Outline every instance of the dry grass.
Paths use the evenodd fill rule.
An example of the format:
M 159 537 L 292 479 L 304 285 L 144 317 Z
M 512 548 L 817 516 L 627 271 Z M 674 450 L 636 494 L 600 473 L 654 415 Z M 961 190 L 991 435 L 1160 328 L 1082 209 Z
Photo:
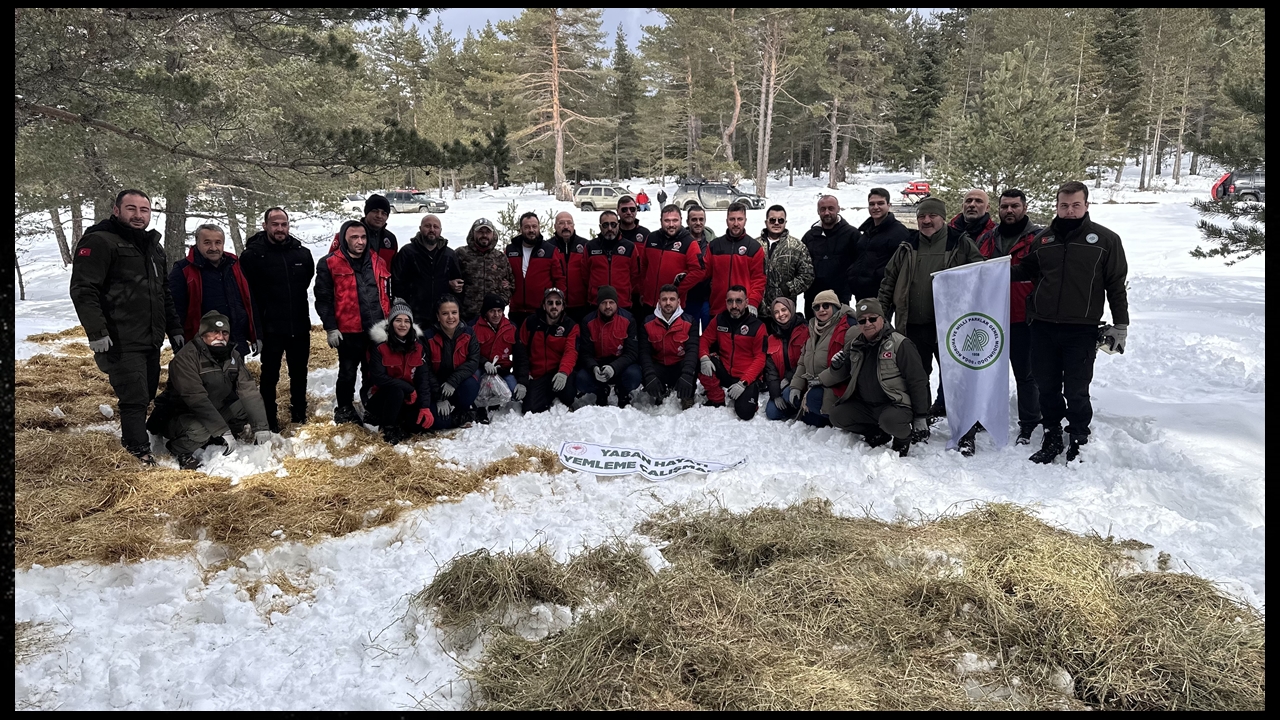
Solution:
M 39 333 L 27 336 L 26 341 L 36 343 L 57 343 L 64 340 L 77 339 L 85 339 L 87 342 L 87 336 L 82 326 L 77 325 L 70 328 L 55 332 Z
M 524 557 L 473 553 L 450 562 L 417 599 L 433 608 L 443 627 L 505 616 L 502 607 L 532 597 L 580 608 L 578 623 L 537 642 L 493 626 L 482 659 L 468 672 L 478 685 L 474 704 L 483 709 L 1071 709 L 1265 709 L 1265 625 L 1260 613 L 1217 592 L 1209 582 L 1188 575 L 1135 571 L 1119 543 L 1052 528 L 1021 509 L 999 504 L 921 524 L 835 517 L 826 503 L 813 501 L 785 509 L 760 509 L 744 514 L 673 511 L 644 523 L 640 530 L 668 543 L 664 553 L 673 564 L 657 574 L 635 573 L 629 553 L 587 551 L 564 565 L 550 560 L 542 548 Z M 588 577 L 613 558 L 630 586 L 603 601 Z M 541 579 L 535 593 L 527 589 L 531 579 Z
M 85 425 L 110 421 L 98 409 L 104 404 L 116 411 L 117 400 L 105 374 L 98 369 L 92 357 L 78 357 L 38 354 L 23 362 L 15 363 L 14 380 L 15 427 L 19 429 L 40 428 L 52 430 L 72 426 Z M 55 406 L 62 412 L 61 416 L 53 413 Z
M 496 476 L 542 467 L 550 452 L 517 447 L 519 455 L 494 462 L 475 470 L 461 469 L 440 459 L 429 447 L 418 447 L 412 456 L 400 453 L 378 440 L 352 443 L 366 456 L 357 464 L 346 468 L 328 460 L 285 458 L 286 477 L 270 472 L 244 477 L 237 485 L 194 471 L 145 469 L 118 446 L 118 438 L 105 433 L 66 433 L 34 429 L 17 431 L 15 438 L 15 563 L 21 568 L 36 563 L 48 566 L 79 560 L 101 563 L 137 560 L 185 552 L 194 539 L 208 539 L 223 544 L 232 558 L 256 548 L 267 547 L 280 540 L 313 541 L 395 521 L 406 510 L 471 493 Z
M 25 621 L 15 623 L 15 665 L 22 665 L 35 658 L 45 654 L 57 647 L 64 638 L 56 635 L 49 623 Z

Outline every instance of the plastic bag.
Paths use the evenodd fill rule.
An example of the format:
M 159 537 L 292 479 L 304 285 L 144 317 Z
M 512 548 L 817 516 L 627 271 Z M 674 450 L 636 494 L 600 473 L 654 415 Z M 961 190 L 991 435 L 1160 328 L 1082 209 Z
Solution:
M 499 407 L 511 400 L 511 391 L 501 375 L 492 375 L 484 374 L 480 381 L 480 388 L 474 406 L 480 408 Z

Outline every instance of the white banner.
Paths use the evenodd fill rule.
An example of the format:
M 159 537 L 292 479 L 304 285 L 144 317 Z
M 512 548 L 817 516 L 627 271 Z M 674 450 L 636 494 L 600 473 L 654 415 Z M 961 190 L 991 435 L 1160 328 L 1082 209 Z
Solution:
M 730 464 L 712 461 L 700 461 L 682 457 L 662 458 L 652 457 L 638 449 L 618 447 L 579 442 L 565 441 L 559 451 L 559 460 L 568 468 L 598 475 L 623 475 L 637 473 L 650 480 L 668 479 L 689 472 L 710 473 L 730 469 L 744 463 L 746 458 Z
M 956 449 L 960 437 L 979 421 L 989 433 L 998 449 L 1008 444 L 1009 406 L 1009 363 L 1010 259 L 1006 257 L 964 265 L 933 274 L 933 289 L 940 369 L 951 436 L 946 448 Z

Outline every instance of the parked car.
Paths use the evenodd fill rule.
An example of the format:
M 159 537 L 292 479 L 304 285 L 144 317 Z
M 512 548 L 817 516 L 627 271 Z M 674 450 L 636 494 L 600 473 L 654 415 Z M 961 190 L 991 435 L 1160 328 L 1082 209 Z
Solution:
M 406 190 L 397 190 L 395 191 L 389 191 L 384 194 L 390 205 L 390 212 L 393 213 L 399 212 L 403 213 L 408 212 L 423 212 L 428 210 L 428 203 L 424 199 L 419 199 L 419 194 Z
M 427 193 L 422 192 L 418 193 L 413 193 L 413 197 L 424 206 L 424 211 L 430 213 L 445 213 L 448 209 L 448 205 L 444 200 L 430 197 Z
M 583 183 L 576 188 L 573 197 L 573 203 L 578 209 L 589 212 L 599 210 L 616 210 L 620 197 L 633 195 L 625 187 L 612 183 Z
M 363 215 L 366 198 L 363 194 L 351 193 L 343 196 L 340 204 L 341 208 L 344 213 L 353 213 L 359 215 Z
M 686 183 L 680 184 L 669 202 L 686 211 L 695 204 L 709 210 L 726 209 L 734 202 L 741 202 L 751 209 L 764 209 L 766 199 L 756 194 L 742 191 L 732 185 L 725 183 Z
M 1265 165 L 1255 169 L 1237 170 L 1225 174 L 1212 186 L 1211 195 L 1215 200 L 1238 200 L 1252 202 L 1265 202 Z

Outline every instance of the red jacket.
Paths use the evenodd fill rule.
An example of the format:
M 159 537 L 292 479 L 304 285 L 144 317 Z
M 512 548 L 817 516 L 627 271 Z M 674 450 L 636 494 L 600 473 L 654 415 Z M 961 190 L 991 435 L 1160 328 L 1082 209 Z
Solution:
M 714 239 L 708 247 L 705 257 L 705 268 L 693 269 L 680 285 L 691 288 L 706 277 L 711 279 L 710 294 L 710 308 L 713 315 L 718 315 L 726 309 L 725 299 L 728 289 L 734 285 L 746 286 L 748 306 L 757 307 L 761 305 L 766 286 L 765 251 L 758 241 L 746 234 L 736 239 L 726 235 Z
M 688 261 L 685 254 L 696 245 L 687 230 L 682 228 L 675 236 L 668 236 L 660 231 L 648 235 L 643 246 L 639 271 L 641 301 L 644 305 L 657 307 L 659 290 L 664 284 L 673 283 L 677 274 L 689 272 Z M 680 294 L 682 305 L 685 295 L 692 284 L 685 280 L 680 287 Z M 695 263 L 697 269 L 701 270 L 701 265 Z
M 516 326 L 504 316 L 501 320 L 496 330 L 489 325 L 487 321 L 482 319 L 474 326 L 473 330 L 480 345 L 481 364 L 488 361 L 495 361 L 498 366 L 508 372 L 512 369 L 512 353 L 516 340 Z
M 566 273 L 567 264 L 562 254 L 552 243 L 541 239 L 533 246 L 527 274 L 523 270 L 523 240 L 518 235 L 504 250 L 516 281 L 510 304 L 510 312 L 530 313 L 542 307 L 545 291 L 552 286 L 566 292 L 566 304 L 569 300 Z
M 478 371 L 480 364 L 480 346 L 472 329 L 464 323 L 460 323 L 454 334 L 453 338 L 449 338 L 438 326 L 428 329 L 423 337 L 426 361 L 432 372 L 432 392 L 437 393 L 440 386 L 446 383 L 453 385 L 455 389 Z
M 700 356 L 717 354 L 729 375 L 747 384 L 751 383 L 760 377 L 765 367 L 767 332 L 764 325 L 759 319 L 745 311 L 741 319 L 734 320 L 726 310 L 716 315 L 700 343 Z
M 370 398 L 382 387 L 400 382 L 407 383 L 418 396 L 415 407 L 421 408 L 430 407 L 430 392 L 429 373 L 424 360 L 424 347 L 418 339 L 404 353 L 394 349 L 388 341 L 389 321 L 383 319 L 368 332 L 376 345 L 368 351 L 368 376 L 370 384 L 369 394 Z M 414 324 L 415 335 L 421 339 L 421 330 Z
M 187 338 L 197 337 L 202 314 L 203 281 L 201 269 L 196 263 L 196 251 L 193 245 L 186 256 L 187 264 L 181 268 L 187 291 L 186 315 L 183 319 L 183 330 Z M 246 280 L 237 261 L 237 256 L 231 253 L 224 253 L 224 258 L 230 262 L 232 272 L 248 322 L 248 342 L 255 342 L 257 338 L 250 291 Z
M 583 319 L 579 341 L 579 364 L 590 371 L 602 364 L 610 364 L 616 372 L 620 372 L 638 360 L 638 348 L 637 329 L 632 315 L 624 309 L 619 309 L 607 323 L 597 311 L 593 311 Z
M 1027 281 L 1011 282 L 1010 295 L 1010 322 L 1026 322 L 1027 298 L 1034 289 L 1034 283 Z M 1039 226 L 1028 222 L 1024 232 L 1009 249 L 1011 266 L 1017 266 L 1030 253 L 1034 237 L 1044 229 Z M 999 231 L 998 226 L 983 233 L 977 241 L 979 252 L 987 259 L 1001 256 Z
M 381 258 L 388 268 L 398 251 L 398 240 L 392 232 L 384 227 L 380 241 L 370 237 L 368 247 L 373 250 L 375 255 Z M 338 249 L 340 236 L 336 233 L 329 250 L 330 254 Z M 366 224 L 366 231 L 372 230 Z
M 514 349 L 515 373 L 518 381 L 522 383 L 558 372 L 572 374 L 577 363 L 579 328 L 564 312 L 556 324 L 549 323 L 543 310 L 539 309 L 522 323 L 517 332 L 517 342 Z
M 339 331 L 345 333 L 359 333 L 367 331 L 361 318 L 360 301 L 355 272 L 343 251 L 337 249 L 322 260 L 327 273 L 317 273 L 316 295 L 317 299 L 317 311 L 324 321 L 326 313 L 321 311 L 322 304 L 327 309 L 330 299 L 320 295 L 327 295 L 331 287 L 333 315 Z M 391 300 L 389 293 L 390 275 L 388 267 L 377 253 L 370 256 L 383 318 L 390 314 Z
M 845 341 L 849 332 L 860 332 L 856 319 L 850 316 L 844 316 L 837 319 L 838 324 L 834 329 L 828 346 L 827 361 L 826 365 L 830 368 L 830 361 L 833 356 L 844 347 Z M 848 381 L 830 387 L 836 397 L 841 397 L 848 386 Z
M 779 373 L 783 377 L 789 377 L 797 365 L 804 346 L 809 336 L 807 324 L 797 323 L 785 345 L 782 338 L 771 334 L 767 339 L 767 351 Z
M 553 237 L 551 241 L 561 253 L 566 263 L 566 287 L 561 288 L 566 292 L 566 307 L 573 308 L 581 308 L 590 304 L 587 298 L 587 280 L 586 257 L 585 252 L 588 241 L 575 233 L 566 244 L 557 236 Z
M 632 305 L 632 296 L 633 288 L 637 287 L 640 277 L 638 250 L 629 240 L 619 239 L 606 243 L 599 237 L 588 243 L 585 251 L 587 275 L 587 305 L 598 305 L 597 293 L 599 286 L 610 285 L 617 290 L 619 307 L 629 309 Z
M 647 382 L 655 377 L 655 365 L 670 366 L 679 364 L 684 366 L 682 372 L 687 374 L 691 379 L 696 375 L 699 352 L 699 334 L 696 322 L 691 322 L 688 315 L 682 312 L 669 325 L 656 314 L 652 314 L 647 317 L 639 333 L 639 355 L 644 380 Z
M 962 212 L 953 217 L 948 224 L 949 226 L 958 230 L 968 232 L 967 225 Z M 976 243 L 978 238 L 993 230 L 997 227 L 997 221 L 988 214 L 988 219 L 981 232 L 972 238 Z

